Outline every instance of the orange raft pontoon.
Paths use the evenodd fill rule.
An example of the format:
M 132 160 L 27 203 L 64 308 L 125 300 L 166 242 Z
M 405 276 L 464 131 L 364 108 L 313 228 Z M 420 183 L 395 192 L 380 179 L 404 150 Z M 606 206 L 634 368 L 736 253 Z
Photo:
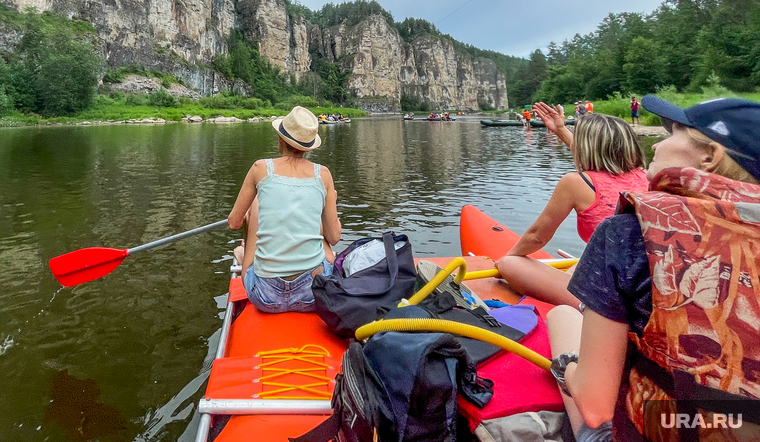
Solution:
M 332 334 L 315 313 L 296 313 L 268 314 L 258 311 L 247 299 L 237 265 L 233 265 L 225 314 L 218 347 L 205 394 L 198 404 L 201 418 L 195 442 L 255 440 L 266 442 L 286 442 L 288 437 L 297 437 L 319 424 L 332 413 L 330 402 L 336 374 L 340 368 L 341 360 L 348 343 Z M 519 296 L 510 290 L 504 281 L 494 278 L 468 280 L 467 286 L 482 299 L 497 299 L 510 304 L 518 303 Z M 494 260 L 484 256 L 464 256 L 468 271 L 493 270 Z M 482 225 L 465 221 L 465 213 L 470 213 L 467 205 L 463 210 L 462 223 L 462 247 L 465 252 L 465 243 L 482 234 L 480 230 L 465 231 L 464 227 L 481 229 Z M 500 246 L 509 248 L 520 238 L 503 227 L 510 235 Z M 442 268 L 454 258 L 426 258 Z M 481 241 L 488 243 L 492 241 L 488 235 L 483 235 Z

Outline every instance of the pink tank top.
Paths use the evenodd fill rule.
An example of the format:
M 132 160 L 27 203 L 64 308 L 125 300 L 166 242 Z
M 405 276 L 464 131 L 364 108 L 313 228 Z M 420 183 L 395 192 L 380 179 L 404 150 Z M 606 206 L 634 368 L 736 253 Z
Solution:
M 646 177 L 646 171 L 642 169 L 638 169 L 621 175 L 613 175 L 606 172 L 587 171 L 586 174 L 590 177 L 596 193 L 596 198 L 593 204 L 586 209 L 577 213 L 577 230 L 580 237 L 584 242 L 588 242 L 598 224 L 615 213 L 621 191 L 642 192 L 648 190 L 649 183 Z

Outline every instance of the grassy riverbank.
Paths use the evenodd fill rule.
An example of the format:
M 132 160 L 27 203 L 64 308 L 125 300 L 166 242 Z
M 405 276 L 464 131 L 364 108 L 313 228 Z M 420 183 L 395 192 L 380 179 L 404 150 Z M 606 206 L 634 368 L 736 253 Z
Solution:
M 748 93 L 734 93 L 722 88 L 716 88 L 713 90 L 707 90 L 700 94 L 694 93 L 678 93 L 671 89 L 666 88 L 655 94 L 659 97 L 682 107 L 688 107 L 709 100 L 719 98 L 740 98 L 760 102 L 760 92 Z M 623 119 L 630 122 L 630 96 L 623 96 L 617 94 L 607 100 L 594 102 L 595 108 L 595 112 L 618 116 Z M 655 126 L 660 124 L 659 117 L 648 112 L 641 107 L 640 120 L 642 125 Z M 574 107 L 565 106 L 566 112 Z M 642 97 L 639 95 L 635 95 L 640 101 Z
M 0 127 L 30 126 L 37 125 L 92 123 L 114 123 L 154 118 L 169 121 L 180 121 L 187 116 L 199 116 L 204 120 L 217 117 L 234 117 L 244 120 L 251 118 L 261 117 L 282 116 L 287 114 L 290 109 L 282 109 L 271 107 L 252 108 L 237 107 L 229 100 L 215 100 L 211 101 L 184 99 L 177 100 L 172 106 L 151 105 L 147 98 L 144 103 L 125 97 L 112 98 L 105 95 L 97 95 L 90 107 L 71 116 L 46 118 L 35 114 L 23 114 L 19 112 L 11 112 L 0 118 Z M 315 115 L 339 113 L 351 118 L 367 115 L 364 111 L 352 108 L 326 107 L 311 107 L 310 109 Z M 213 107 L 214 103 L 224 107 Z
M 683 107 L 689 107 L 702 102 L 718 98 L 740 98 L 760 103 L 760 91 L 749 93 L 735 93 L 720 87 L 710 89 L 708 88 L 702 93 L 678 93 L 672 88 L 664 88 L 654 95 Z M 630 123 L 630 106 L 631 96 L 623 96 L 616 92 L 614 95 L 605 100 L 594 101 L 594 109 L 596 113 L 618 116 Z M 642 126 L 660 126 L 660 118 L 640 107 L 640 121 Z M 567 116 L 574 115 L 574 104 L 562 103 Z M 510 111 L 489 111 L 484 113 L 490 115 L 508 115 Z M 641 100 L 642 95 L 632 95 Z M 522 109 L 514 109 L 515 112 L 522 112 Z

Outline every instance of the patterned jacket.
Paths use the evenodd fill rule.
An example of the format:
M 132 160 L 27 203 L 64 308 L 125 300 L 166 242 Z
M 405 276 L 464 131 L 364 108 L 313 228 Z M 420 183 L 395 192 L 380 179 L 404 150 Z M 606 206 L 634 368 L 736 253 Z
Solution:
M 656 415 L 698 410 L 670 400 L 698 400 L 700 410 L 709 410 L 703 404 L 712 400 L 760 399 L 760 186 L 736 181 L 690 168 L 663 170 L 653 181 L 649 192 L 622 194 L 621 211 L 635 213 L 641 226 L 652 278 L 652 313 L 641 337 L 631 332 L 632 350 L 629 359 L 633 364 L 624 387 L 628 389 L 616 412 L 615 425 L 616 438 L 629 441 L 633 430 L 651 440 L 679 440 L 674 430 L 664 430 L 660 418 L 644 418 L 645 400 L 666 400 L 672 402 L 646 403 Z M 699 426 L 680 432 L 692 432 L 685 440 L 738 440 L 722 427 L 709 429 Z

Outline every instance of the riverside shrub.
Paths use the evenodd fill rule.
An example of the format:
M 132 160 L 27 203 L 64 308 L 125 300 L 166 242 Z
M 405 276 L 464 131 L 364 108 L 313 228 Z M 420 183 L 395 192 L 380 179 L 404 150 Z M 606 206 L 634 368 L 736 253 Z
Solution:
M 48 116 L 73 114 L 88 107 L 94 95 L 102 62 L 95 52 L 93 44 L 95 29 L 82 22 L 76 21 L 48 12 L 40 14 L 33 12 L 19 13 L 4 7 L 0 19 L 7 25 L 16 28 L 23 36 L 14 53 L 8 55 L 7 75 L 0 75 L 0 86 L 4 87 L 6 95 L 11 98 L 14 108 L 23 112 L 31 112 Z

